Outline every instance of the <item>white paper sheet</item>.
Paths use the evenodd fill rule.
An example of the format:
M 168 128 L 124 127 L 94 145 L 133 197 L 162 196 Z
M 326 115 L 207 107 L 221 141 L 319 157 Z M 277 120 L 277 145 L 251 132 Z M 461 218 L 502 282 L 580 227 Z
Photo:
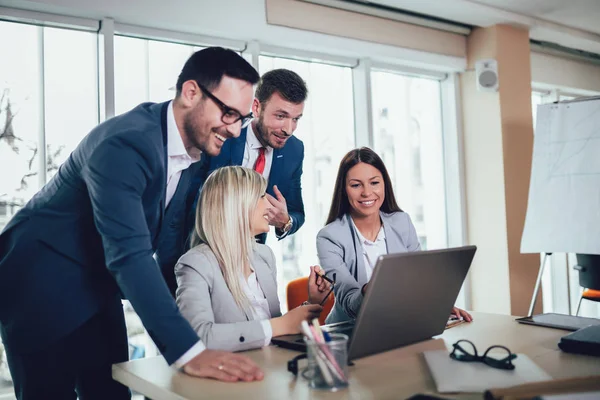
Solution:
M 600 254 L 600 98 L 582 101 L 543 105 L 538 107 L 534 144 L 530 185 L 526 218 L 521 244 L 521 253 L 564 252 L 591 254 Z
M 481 362 L 463 362 L 455 360 L 449 357 L 449 352 L 444 350 L 428 351 L 423 353 L 436 384 L 438 393 L 478 392 L 483 392 L 488 389 L 509 387 L 526 383 L 551 380 L 550 376 L 535 364 L 530 358 L 523 354 L 518 354 L 516 359 L 512 361 L 515 366 L 515 370 L 503 370 L 491 367 Z

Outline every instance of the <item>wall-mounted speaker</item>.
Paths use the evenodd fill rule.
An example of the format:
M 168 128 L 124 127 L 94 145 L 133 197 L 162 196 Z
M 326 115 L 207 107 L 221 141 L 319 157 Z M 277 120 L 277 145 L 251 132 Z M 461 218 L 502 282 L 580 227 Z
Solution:
M 483 59 L 485 60 L 480 60 L 475 63 L 475 68 L 477 84 L 477 89 L 480 91 L 485 91 L 494 92 L 498 91 L 498 72 L 497 61 L 493 59 Z

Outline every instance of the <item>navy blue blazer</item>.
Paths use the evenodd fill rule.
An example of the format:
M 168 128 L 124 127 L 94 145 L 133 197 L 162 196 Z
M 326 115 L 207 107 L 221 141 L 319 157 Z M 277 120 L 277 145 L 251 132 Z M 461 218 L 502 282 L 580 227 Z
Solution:
M 292 135 L 282 149 L 274 149 L 272 163 L 269 176 L 267 192 L 275 197 L 272 186 L 276 185 L 286 200 L 288 213 L 294 222 L 288 236 L 294 233 L 304 224 L 305 216 L 301 187 L 301 181 L 304 153 L 304 146 L 301 140 Z M 215 157 L 207 157 L 204 166 L 204 175 L 202 181 L 215 169 L 226 166 L 242 164 L 248 128 L 244 128 L 238 138 L 226 140 L 219 155 Z M 264 244 L 266 238 L 266 234 L 262 234 L 259 241 Z
M 145 103 L 126 113 L 100 124 L 86 136 L 51 180 L 13 217 L 0 236 L 0 331 L 7 346 L 27 351 L 37 350 L 67 335 L 106 307 L 120 301 L 121 294 L 129 299 L 159 349 L 170 365 L 198 341 L 198 337 L 187 321 L 182 317 L 153 257 L 164 221 L 167 172 L 167 136 L 166 115 L 168 103 L 157 104 Z M 168 204 L 174 213 L 184 208 L 183 201 Z

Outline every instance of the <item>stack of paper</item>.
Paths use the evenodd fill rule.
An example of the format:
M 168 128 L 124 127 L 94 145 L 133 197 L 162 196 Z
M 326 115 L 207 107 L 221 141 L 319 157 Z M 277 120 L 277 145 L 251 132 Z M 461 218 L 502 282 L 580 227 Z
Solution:
M 455 360 L 449 357 L 449 352 L 445 350 L 437 350 L 423 353 L 436 384 L 438 393 L 475 392 L 483 392 L 488 389 L 508 387 L 526 383 L 551 380 L 552 378 L 524 354 L 519 354 L 512 362 L 515 366 L 515 370 L 504 370 L 491 367 L 481 362 L 464 362 Z

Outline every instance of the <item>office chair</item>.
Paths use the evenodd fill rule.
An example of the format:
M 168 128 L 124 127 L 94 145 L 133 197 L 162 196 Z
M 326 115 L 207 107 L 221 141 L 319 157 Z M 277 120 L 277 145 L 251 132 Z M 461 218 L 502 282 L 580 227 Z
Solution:
M 578 264 L 573 267 L 579 272 L 579 285 L 584 288 L 583 292 L 579 300 L 576 313 L 578 316 L 583 299 L 600 302 L 600 255 L 584 254 L 576 254 Z
M 300 277 L 289 282 L 286 288 L 286 296 L 288 311 L 299 306 L 308 299 L 308 277 Z M 319 317 L 319 323 L 324 326 L 325 320 L 334 305 L 334 293 L 332 292 L 327 299 L 323 306 L 323 310 Z

